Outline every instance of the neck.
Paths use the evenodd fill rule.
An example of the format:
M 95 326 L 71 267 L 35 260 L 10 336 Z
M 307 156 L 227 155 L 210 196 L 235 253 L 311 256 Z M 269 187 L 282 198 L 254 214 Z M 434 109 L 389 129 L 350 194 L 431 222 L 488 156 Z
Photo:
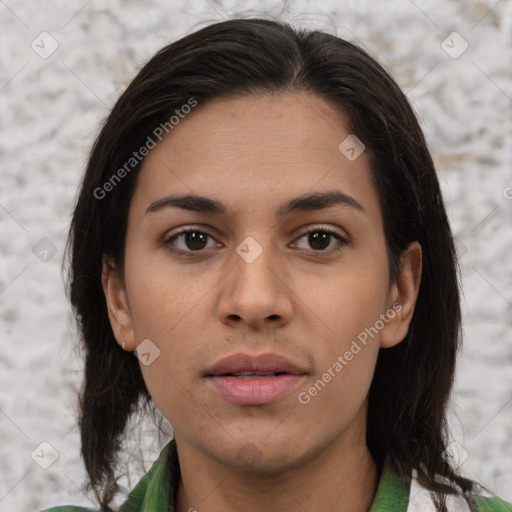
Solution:
M 279 511 L 296 512 L 330 510 L 357 512 L 367 512 L 370 508 L 376 492 L 379 476 L 377 465 L 367 448 L 363 436 L 359 443 L 347 443 L 336 440 L 309 460 L 293 468 L 276 473 L 257 473 L 234 469 L 198 451 L 176 436 L 181 470 L 181 480 L 179 484 L 177 498 L 177 512 L 185 512 L 209 510 L 207 512 L 231 512 L 243 510 L 247 512 L 275 512 Z

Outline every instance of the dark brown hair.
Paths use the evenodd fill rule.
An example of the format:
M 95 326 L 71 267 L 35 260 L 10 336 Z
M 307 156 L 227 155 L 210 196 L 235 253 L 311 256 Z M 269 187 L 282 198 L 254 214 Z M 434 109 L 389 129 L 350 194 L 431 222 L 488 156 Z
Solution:
M 460 328 L 460 312 L 457 267 L 454 246 L 433 162 L 417 120 L 409 102 L 391 76 L 376 60 L 356 45 L 324 32 L 293 28 L 286 23 L 262 19 L 233 19 L 207 26 L 161 49 L 139 72 L 116 103 L 102 127 L 92 149 L 74 213 L 68 243 L 70 259 L 70 295 L 85 350 L 85 378 L 80 397 L 80 423 L 83 460 L 97 498 L 105 511 L 118 490 L 115 461 L 127 420 L 141 402 L 151 402 L 136 357 L 118 347 L 110 325 L 101 284 L 102 257 L 109 256 L 122 271 L 128 210 L 136 183 L 140 162 L 100 199 L 97 192 L 163 122 L 193 97 L 199 108 L 208 101 L 240 95 L 302 91 L 315 94 L 346 114 L 351 131 L 366 145 L 382 211 L 391 279 L 397 276 L 401 254 L 411 241 L 419 241 L 423 251 L 422 279 L 414 314 L 407 337 L 394 348 L 381 349 L 369 395 L 367 434 L 368 449 L 381 467 L 386 458 L 406 480 L 416 468 L 420 482 L 434 491 L 454 492 L 435 476 L 444 477 L 464 491 L 471 491 L 472 483 L 458 475 L 442 456 L 447 440 L 446 410 L 453 381 Z

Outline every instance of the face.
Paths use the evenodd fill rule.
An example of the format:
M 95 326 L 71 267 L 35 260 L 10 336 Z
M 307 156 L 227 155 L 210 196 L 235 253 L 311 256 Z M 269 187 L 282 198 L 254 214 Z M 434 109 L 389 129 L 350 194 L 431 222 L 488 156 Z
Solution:
M 178 444 L 228 465 L 268 471 L 293 467 L 333 446 L 364 446 L 367 396 L 380 347 L 388 347 L 400 342 L 407 331 L 418 286 L 419 250 L 413 248 L 402 258 L 402 274 L 396 282 L 390 282 L 381 212 L 366 153 L 350 160 L 338 147 L 350 134 L 345 116 L 314 94 L 285 94 L 217 100 L 196 107 L 145 159 L 129 209 L 123 280 L 114 269 L 104 266 L 103 284 L 116 340 L 132 351 L 145 340 L 139 351 L 142 374 L 154 402 L 173 427 Z

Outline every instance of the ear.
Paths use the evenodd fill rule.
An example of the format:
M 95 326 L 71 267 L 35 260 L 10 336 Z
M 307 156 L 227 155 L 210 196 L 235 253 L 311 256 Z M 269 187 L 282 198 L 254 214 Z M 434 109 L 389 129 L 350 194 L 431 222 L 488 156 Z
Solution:
M 108 314 L 113 332 L 118 344 L 128 351 L 135 350 L 136 346 L 132 318 L 128 302 L 124 283 L 114 263 L 104 256 L 102 270 L 102 285 L 107 305 Z
M 407 334 L 414 310 L 420 286 L 422 269 L 422 250 L 420 244 L 416 241 L 411 243 L 401 256 L 399 274 L 396 280 L 392 285 L 389 296 L 388 307 L 386 314 L 389 320 L 382 332 L 380 344 L 381 348 L 389 348 L 396 345 L 402 341 Z

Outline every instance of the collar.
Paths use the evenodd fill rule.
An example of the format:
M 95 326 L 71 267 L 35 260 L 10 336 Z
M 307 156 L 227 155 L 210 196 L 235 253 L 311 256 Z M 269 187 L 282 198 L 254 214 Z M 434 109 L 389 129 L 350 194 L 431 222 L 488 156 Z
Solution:
M 181 474 L 179 464 L 176 443 L 173 438 L 164 448 L 148 472 L 137 484 L 128 497 L 126 502 L 120 507 L 120 512 L 145 512 L 164 511 L 175 512 L 175 502 Z M 408 486 L 389 466 L 385 465 L 381 475 L 374 501 L 369 512 L 406 512 L 407 508 L 409 491 Z

